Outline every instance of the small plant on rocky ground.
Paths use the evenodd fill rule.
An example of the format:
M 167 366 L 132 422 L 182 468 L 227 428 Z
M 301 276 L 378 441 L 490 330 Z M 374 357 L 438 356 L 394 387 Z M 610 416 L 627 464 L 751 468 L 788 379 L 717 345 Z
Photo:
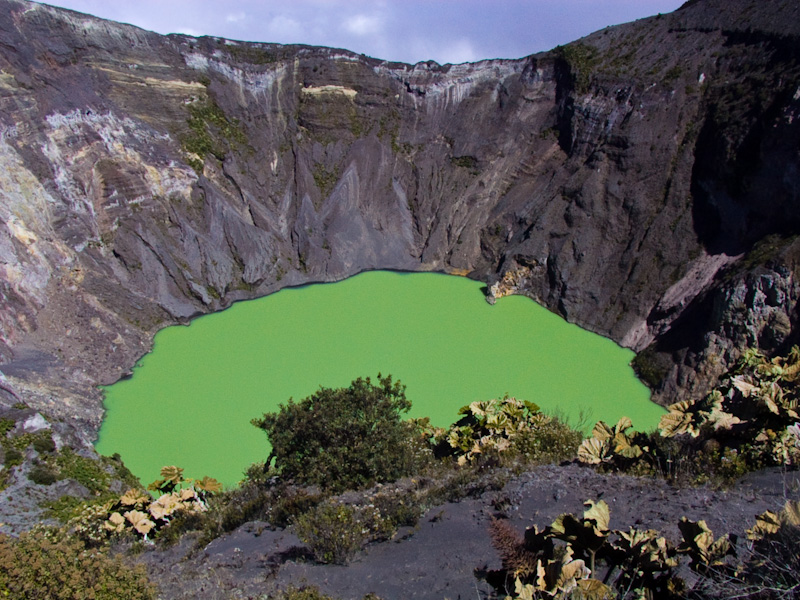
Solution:
M 83 600 L 90 598 L 97 600 L 115 600 L 122 598 L 133 600 L 154 600 L 157 596 L 155 588 L 148 580 L 143 566 L 132 568 L 124 564 L 121 558 L 116 558 L 96 549 L 87 549 L 78 539 L 68 537 L 54 530 L 40 530 L 22 534 L 17 540 L 0 534 L 0 596 L 14 598 L 18 600 Z
M 161 470 L 162 479 L 153 482 L 148 488 L 153 491 L 162 493 L 155 499 L 140 488 L 131 488 L 124 494 L 102 504 L 92 504 L 85 506 L 81 512 L 67 523 L 67 529 L 89 546 L 102 546 L 113 536 L 128 534 L 147 540 L 170 524 L 172 520 L 181 515 L 201 513 L 207 510 L 209 497 L 222 490 L 221 484 L 212 478 L 206 477 L 195 480 L 183 478 L 183 469 L 170 465 Z
M 323 563 L 346 564 L 365 544 L 388 540 L 394 536 L 399 526 L 416 524 L 421 512 L 413 502 L 407 502 L 410 494 L 403 497 L 380 489 L 353 503 L 345 503 L 340 499 L 332 498 L 324 501 L 299 515 L 294 522 L 295 531 L 300 539 L 309 546 L 316 560 Z
M 632 421 L 626 417 L 622 417 L 612 428 L 601 420 L 594 426 L 591 437 L 583 441 L 578 450 L 578 458 L 583 463 L 597 465 L 612 465 L 618 468 L 627 466 L 640 457 L 647 451 L 647 447 L 643 448 L 635 441 L 642 436 L 635 433 L 629 434 L 628 430 L 632 428 Z
M 670 405 L 662 417 L 656 434 L 628 433 L 631 421 L 623 417 L 613 428 L 600 421 L 595 427 L 592 438 L 583 441 L 577 456 L 582 463 L 639 474 L 662 475 L 671 480 L 704 483 L 712 479 L 726 484 L 751 471 L 771 465 L 797 468 L 800 463 L 800 349 L 795 346 L 785 357 L 768 358 L 756 350 L 745 351 L 740 361 L 722 380 L 721 384 L 703 399 L 684 401 Z
M 522 537 L 507 521 L 494 519 L 489 526 L 490 538 L 502 561 L 503 569 L 487 574 L 487 580 L 514 599 L 628 599 L 651 598 L 668 599 L 690 598 L 698 600 L 730 598 L 791 599 L 800 596 L 800 503 L 789 501 L 780 513 L 766 512 L 758 517 L 754 526 L 748 530 L 749 545 L 743 549 L 734 535 L 715 536 L 704 521 L 696 522 L 683 518 L 678 525 L 684 540 L 676 547 L 652 530 L 609 530 L 609 507 L 602 501 L 588 503 L 582 518 L 569 514 L 562 515 L 542 531 L 533 525 Z M 691 569 L 691 586 L 681 578 Z M 679 565 L 682 557 L 688 558 L 688 569 Z
M 431 431 L 436 454 L 440 456 L 454 456 L 460 466 L 487 456 L 509 455 L 524 456 L 531 461 L 543 462 L 547 459 L 560 459 L 573 456 L 581 435 L 555 418 L 543 414 L 537 405 L 531 402 L 507 396 L 499 400 L 477 401 L 461 408 L 458 413 L 464 416 L 448 429 L 435 429 Z
M 767 463 L 791 466 L 800 465 L 800 397 L 798 383 L 800 376 L 800 349 L 796 345 L 785 357 L 777 356 L 771 359 L 754 349 L 745 351 L 737 365 L 724 377 L 720 386 L 703 400 L 682 402 L 671 405 L 668 413 L 662 417 L 659 428 L 664 437 L 684 435 L 696 438 L 715 439 L 723 446 L 737 448 L 747 443 L 750 453 Z
M 792 599 L 800 597 L 800 554 L 797 550 L 800 545 L 800 503 L 789 500 L 780 512 L 767 511 L 757 517 L 755 525 L 746 532 L 750 544 L 740 551 L 743 561 L 732 566 L 726 565 L 722 568 L 709 568 L 702 579 L 691 590 L 690 598 L 701 600 L 719 600 L 731 598 Z
M 276 593 L 265 596 L 260 600 L 338 600 L 331 596 L 323 594 L 317 587 L 313 586 L 297 587 L 291 586 L 286 589 Z M 382 600 L 376 594 L 366 594 L 362 600 Z
M 350 506 L 332 501 L 328 501 L 301 515 L 296 521 L 295 530 L 299 538 L 310 547 L 316 560 L 323 563 L 346 564 L 358 551 L 365 542 L 370 532 L 365 516 L 362 512 Z

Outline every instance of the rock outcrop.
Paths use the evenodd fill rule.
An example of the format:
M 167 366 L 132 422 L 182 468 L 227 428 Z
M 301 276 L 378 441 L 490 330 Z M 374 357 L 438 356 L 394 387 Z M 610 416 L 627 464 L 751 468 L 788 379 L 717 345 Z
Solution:
M 796 338 L 800 108 L 800 9 L 791 1 L 693 0 L 674 13 L 606 29 L 565 47 L 517 60 L 494 60 L 458 65 L 388 63 L 342 50 L 158 34 L 23 0 L 0 0 L 0 368 L 17 398 L 50 417 L 68 419 L 88 444 L 100 424 L 103 404 L 95 386 L 118 380 L 148 348 L 157 329 L 247 299 L 306 282 L 338 280 L 368 269 L 434 270 L 466 274 L 492 284 L 515 272 L 514 287 L 570 320 L 643 353 L 636 364 L 661 403 L 704 393 L 746 343 L 780 350 Z

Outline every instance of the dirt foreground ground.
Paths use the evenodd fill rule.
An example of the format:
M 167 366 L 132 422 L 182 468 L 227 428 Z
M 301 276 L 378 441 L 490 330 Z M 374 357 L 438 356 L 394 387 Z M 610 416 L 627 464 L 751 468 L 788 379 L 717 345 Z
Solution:
M 598 474 L 593 469 L 572 465 L 542 467 L 512 479 L 502 490 L 487 492 L 476 498 L 441 505 L 429 510 L 414 528 L 403 528 L 392 541 L 367 546 L 348 566 L 320 565 L 313 562 L 304 546 L 290 530 L 271 531 L 266 523 L 252 522 L 212 542 L 200 551 L 190 552 L 193 542 L 189 539 L 167 552 L 155 548 L 140 555 L 161 588 L 163 598 L 202 598 L 207 599 L 258 598 L 282 587 L 312 585 L 337 598 L 359 600 L 371 592 L 386 600 L 414 599 L 457 600 L 487 598 L 492 589 L 474 575 L 476 570 L 500 568 L 500 561 L 490 543 L 487 527 L 492 515 L 505 515 L 520 532 L 530 525 L 547 526 L 562 512 L 582 513 L 585 500 L 605 499 L 611 510 L 611 529 L 655 529 L 675 543 L 682 540 L 677 525 L 681 517 L 706 521 L 716 536 L 731 532 L 742 537 L 760 512 L 780 509 L 787 499 L 800 499 L 800 473 L 771 470 L 750 474 L 729 489 L 716 490 L 709 487 L 675 488 L 661 480 Z

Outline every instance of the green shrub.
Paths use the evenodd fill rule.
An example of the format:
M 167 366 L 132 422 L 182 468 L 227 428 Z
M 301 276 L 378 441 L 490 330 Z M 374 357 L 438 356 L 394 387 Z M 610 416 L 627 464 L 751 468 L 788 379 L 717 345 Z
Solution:
M 56 445 L 50 433 L 46 431 L 46 434 L 35 438 L 33 441 L 33 447 L 36 452 L 40 454 L 53 454 L 56 450 Z
M 229 118 L 222 109 L 213 99 L 208 98 L 186 105 L 189 115 L 187 123 L 190 132 L 182 138 L 182 147 L 186 152 L 196 154 L 201 160 L 191 159 L 191 166 L 201 173 L 203 165 L 203 159 L 210 154 L 220 160 L 224 159 L 227 150 L 235 143 L 246 144 L 247 138 L 238 120 Z
M 669 355 L 657 351 L 655 347 L 651 346 L 643 350 L 636 355 L 631 364 L 638 378 L 650 388 L 655 389 L 659 387 L 668 373 L 671 363 Z
M 286 527 L 291 523 L 299 516 L 311 510 L 319 504 L 322 500 L 322 495 L 300 488 L 288 488 L 284 487 L 282 493 L 278 493 L 277 497 L 268 510 L 268 520 L 273 526 L 280 527 Z
M 413 466 L 408 450 L 413 441 L 410 428 L 401 422 L 400 413 L 409 411 L 411 405 L 405 395 L 405 387 L 398 381 L 393 383 L 391 376 L 379 377 L 376 386 L 368 379 L 357 378 L 348 388 L 324 388 L 296 404 L 291 400 L 276 413 L 267 413 L 260 419 L 253 419 L 253 424 L 265 431 L 272 446 L 272 452 L 265 463 L 269 466 L 274 458 L 277 472 L 284 478 L 303 484 L 315 485 L 334 491 L 363 488 L 377 482 L 392 481 L 411 473 Z
M 58 474 L 52 470 L 47 465 L 41 464 L 36 464 L 31 469 L 28 475 L 29 480 L 39 485 L 43 485 L 47 486 L 50 485 L 58 480 Z
M 9 431 L 15 427 L 16 423 L 15 419 L 7 418 L 0 418 L 0 437 L 5 437 Z
M 42 502 L 40 506 L 46 510 L 46 514 L 48 518 L 52 518 L 62 523 L 66 523 L 80 514 L 86 506 L 99 503 L 97 499 L 87 500 L 76 496 L 64 495 L 59 498 Z
M 206 513 L 191 511 L 179 511 L 172 519 L 167 526 L 160 530 L 157 537 L 157 541 L 164 546 L 170 546 L 176 544 L 181 538 L 186 532 L 202 530 L 206 525 Z
M 23 462 L 24 458 L 23 454 L 15 448 L 6 448 L 5 451 L 5 464 L 7 468 L 20 465 Z
M 540 425 L 534 430 L 521 432 L 512 439 L 512 452 L 529 463 L 536 464 L 548 464 L 557 463 L 574 458 L 583 438 L 582 434 L 557 418 L 552 417 L 549 421 Z
M 203 541 L 208 542 L 226 532 L 234 530 L 244 523 L 255 520 L 267 520 L 269 508 L 274 500 L 272 491 L 250 482 L 246 482 L 239 487 L 218 495 L 210 499 L 208 504 L 209 508 L 207 512 L 200 515 L 203 523 L 197 529 L 203 529 Z M 179 523 L 174 523 L 169 527 L 173 527 Z
M 598 62 L 598 52 L 595 48 L 579 42 L 574 42 L 565 46 L 559 46 L 554 49 L 554 54 L 568 65 L 573 86 L 578 93 L 583 93 L 587 92 L 590 86 L 592 78 Z
M 107 490 L 111 480 L 111 476 L 103 468 L 99 461 L 77 454 L 72 449 L 64 447 L 55 459 L 55 465 L 58 469 L 59 479 L 74 479 L 93 492 L 102 492 Z
M 83 600 L 90 598 L 97 600 L 156 600 L 156 590 L 148 580 L 143 567 L 130 568 L 118 558 L 114 558 L 95 550 L 87 550 L 78 540 L 61 538 L 41 531 L 23 534 L 16 540 L 0 534 L 0 596 L 14 598 L 18 600 Z
M 315 586 L 309 586 L 299 587 L 291 586 L 284 590 L 280 591 L 276 596 L 269 595 L 267 600 L 336 600 L 336 598 L 324 594 Z M 371 593 L 364 596 L 362 600 L 382 600 L 376 595 Z
M 138 479 L 124 464 L 119 454 L 115 453 L 110 457 L 102 457 L 105 464 L 113 469 L 115 477 L 123 482 L 124 485 L 128 488 L 134 488 L 141 485 Z
M 316 559 L 322 563 L 345 564 L 354 556 L 366 539 L 365 529 L 354 508 L 346 505 L 332 502 L 326 502 L 299 516 L 295 525 L 296 532 L 300 540 L 309 545 Z
M 278 595 L 274 597 L 274 600 L 336 600 L 332 597 L 324 594 L 316 586 L 311 586 L 299 588 L 292 586 L 282 591 Z
M 423 507 L 417 500 L 413 493 L 409 492 L 404 494 L 380 493 L 370 498 L 371 503 L 379 515 L 387 522 L 393 533 L 399 526 L 415 526 L 424 511 Z

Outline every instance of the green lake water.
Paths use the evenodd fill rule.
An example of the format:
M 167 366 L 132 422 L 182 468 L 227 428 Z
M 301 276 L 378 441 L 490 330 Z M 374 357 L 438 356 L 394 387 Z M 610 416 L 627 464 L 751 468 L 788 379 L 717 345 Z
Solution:
M 445 427 L 457 419 L 457 409 L 469 402 L 510 395 L 535 402 L 548 412 L 556 412 L 576 421 L 582 409 L 591 420 L 614 422 L 622 415 L 629 416 L 638 430 L 654 429 L 663 410 L 649 401 L 649 390 L 636 379 L 629 364 L 635 354 L 609 340 L 583 330 L 522 296 L 505 297 L 492 306 L 485 301 L 481 284 L 465 278 L 431 273 L 401 273 L 380 271 L 361 274 L 340 282 L 287 289 L 257 300 L 237 303 L 227 310 L 196 319 L 188 326 L 169 327 L 156 334 L 153 351 L 141 359 L 132 377 L 105 388 L 107 413 L 95 448 L 104 455 L 119 453 L 131 471 L 146 484 L 157 478 L 162 465 L 181 465 L 189 477 L 213 476 L 230 486 L 239 481 L 248 464 L 265 459 L 269 452 L 266 436 L 249 422 L 292 398 L 302 399 L 321 387 L 345 387 L 356 377 L 389 374 L 407 384 L 407 396 L 414 406 L 409 416 L 429 416 L 434 424 Z

